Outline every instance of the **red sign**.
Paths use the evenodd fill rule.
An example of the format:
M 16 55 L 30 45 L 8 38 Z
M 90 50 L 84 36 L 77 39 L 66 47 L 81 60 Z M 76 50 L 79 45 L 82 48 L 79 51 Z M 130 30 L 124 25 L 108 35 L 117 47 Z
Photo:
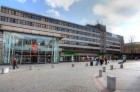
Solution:
M 39 47 L 35 44 L 32 45 L 33 53 L 37 53 L 37 48 Z

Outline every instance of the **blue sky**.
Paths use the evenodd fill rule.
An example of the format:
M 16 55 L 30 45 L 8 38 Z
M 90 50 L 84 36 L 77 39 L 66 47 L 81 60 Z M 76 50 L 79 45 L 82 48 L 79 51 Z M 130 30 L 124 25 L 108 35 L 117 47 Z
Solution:
M 109 32 L 113 32 L 111 33 L 118 34 L 124 36 L 124 38 L 125 42 L 129 42 L 130 37 L 134 37 L 134 41 L 140 41 L 140 5 L 139 0 L 0 0 L 0 5 L 6 6 L 17 9 L 30 12 L 47 16 L 63 20 L 79 24 L 83 25 L 87 24 L 91 24 L 95 25 L 97 22 L 98 21 L 103 24 L 106 25 L 108 33 Z

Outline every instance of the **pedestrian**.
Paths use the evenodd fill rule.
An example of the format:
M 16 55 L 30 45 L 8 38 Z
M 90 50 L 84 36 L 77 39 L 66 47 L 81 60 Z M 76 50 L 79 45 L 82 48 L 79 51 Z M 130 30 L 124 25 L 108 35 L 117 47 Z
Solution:
M 105 64 L 106 66 L 108 62 L 107 61 L 107 57 L 105 55 L 104 60 L 105 60 Z
M 96 60 L 96 64 L 95 65 L 97 66 L 100 60 L 99 57 L 96 57 L 95 60 Z
M 20 68 L 17 66 L 17 62 L 15 57 L 12 62 L 13 66 L 13 69 L 15 69 L 15 67 Z
M 88 58 L 86 57 L 84 58 L 85 62 L 88 62 Z
M 104 60 L 103 56 L 100 56 L 100 65 L 102 65 L 104 61 Z

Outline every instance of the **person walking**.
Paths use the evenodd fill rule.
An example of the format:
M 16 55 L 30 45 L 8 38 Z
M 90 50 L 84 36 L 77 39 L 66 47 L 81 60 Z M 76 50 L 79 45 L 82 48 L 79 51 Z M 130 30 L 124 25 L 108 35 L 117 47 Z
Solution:
M 105 60 L 105 64 L 106 66 L 108 62 L 107 61 L 107 57 L 105 55 L 104 60 Z
M 100 60 L 99 57 L 96 57 L 95 60 L 96 60 L 96 64 L 95 65 L 97 66 Z
M 17 66 L 17 62 L 15 57 L 12 62 L 13 66 L 13 69 L 15 69 L 15 67 L 20 68 Z
M 104 64 L 103 63 L 103 56 L 100 56 L 100 65 Z

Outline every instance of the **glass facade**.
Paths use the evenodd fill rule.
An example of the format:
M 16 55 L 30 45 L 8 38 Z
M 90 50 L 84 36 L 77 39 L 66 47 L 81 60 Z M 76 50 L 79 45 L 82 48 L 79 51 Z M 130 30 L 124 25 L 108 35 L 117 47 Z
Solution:
M 3 63 L 7 63 L 11 64 L 12 58 L 17 58 L 19 64 L 23 63 L 58 63 L 59 61 L 59 39 L 58 39 L 54 37 L 50 37 L 34 35 L 24 34 L 18 33 L 4 32 L 3 35 L 3 49 L 2 53 L 3 59 Z

